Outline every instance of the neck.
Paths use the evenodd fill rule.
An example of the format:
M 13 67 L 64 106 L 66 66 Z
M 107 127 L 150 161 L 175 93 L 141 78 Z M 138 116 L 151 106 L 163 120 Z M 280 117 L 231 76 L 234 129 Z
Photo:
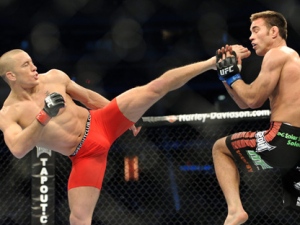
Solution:
M 31 87 L 23 87 L 19 86 L 15 85 L 17 86 L 11 86 L 11 94 L 17 98 L 21 100 L 22 99 L 27 99 L 31 98 L 34 94 L 38 92 L 40 88 L 39 85 L 38 85 Z

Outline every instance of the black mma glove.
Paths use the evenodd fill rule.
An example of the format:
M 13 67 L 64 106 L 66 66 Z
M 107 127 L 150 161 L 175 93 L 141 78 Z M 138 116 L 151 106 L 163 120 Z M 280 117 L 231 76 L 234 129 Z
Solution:
M 62 108 L 65 106 L 65 102 L 64 99 L 61 94 L 54 92 L 53 92 L 45 98 L 45 105 L 44 107 L 37 116 L 36 118 L 42 125 L 46 125 L 52 117 L 56 116 L 58 113 L 60 108 Z
M 236 81 L 240 79 L 242 79 L 240 74 L 239 73 L 240 71 L 237 62 L 237 57 L 235 52 L 233 51 L 232 50 L 233 57 L 227 57 L 224 59 L 222 59 L 222 54 L 216 54 L 216 60 L 217 60 L 216 64 L 218 75 L 220 80 L 224 81 L 225 80 L 227 84 L 231 87 L 232 84 Z M 219 62 L 220 58 L 222 60 Z
M 217 64 L 218 64 L 221 59 L 222 61 L 222 53 L 218 53 L 218 49 L 216 52 L 216 62 L 217 70 L 218 68 Z M 224 81 L 226 80 L 221 76 L 219 75 L 219 71 L 218 74 L 219 80 Z

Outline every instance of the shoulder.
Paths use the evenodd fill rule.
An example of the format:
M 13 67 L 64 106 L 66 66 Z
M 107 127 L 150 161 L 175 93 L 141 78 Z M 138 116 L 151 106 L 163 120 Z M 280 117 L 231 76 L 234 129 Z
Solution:
M 18 107 L 19 105 L 19 100 L 18 102 L 14 96 L 13 98 L 13 95 L 11 93 L 11 91 L 3 103 L 2 109 L 0 111 L 3 113 L 7 113 L 9 109 L 11 109 L 13 107 Z
M 65 82 L 63 81 L 68 82 L 70 80 L 69 76 L 64 72 L 60 70 L 56 69 L 52 69 L 47 72 L 42 74 L 40 74 L 40 78 L 46 80 L 48 82 Z
M 19 117 L 22 113 L 23 110 L 22 109 L 21 103 L 17 102 L 8 102 L 6 101 L 0 111 L 0 129 L 3 131 L 8 127 L 14 123 L 17 123 Z
M 44 75 L 50 77 L 60 77 L 65 78 L 63 77 L 68 77 L 68 75 L 64 72 L 62 70 L 56 69 L 52 69 L 47 72 L 41 75 Z
M 294 56 L 295 56 L 299 57 L 298 53 L 293 49 L 289 47 L 285 46 L 280 46 L 282 47 L 273 48 L 268 51 L 264 57 L 264 58 L 268 58 L 283 59 L 287 57 Z
M 286 46 L 280 46 L 282 47 L 273 48 L 268 51 L 265 55 L 262 63 L 272 67 L 281 67 L 289 60 L 291 56 L 293 56 L 297 55 L 298 58 L 298 53 L 294 50 Z

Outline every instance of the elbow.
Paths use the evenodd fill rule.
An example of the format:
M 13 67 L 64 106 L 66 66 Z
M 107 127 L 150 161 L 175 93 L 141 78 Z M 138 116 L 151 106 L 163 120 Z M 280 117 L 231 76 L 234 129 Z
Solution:
M 20 150 L 14 149 L 15 150 L 10 149 L 10 150 L 14 157 L 17 157 L 15 158 L 19 159 L 23 158 L 26 154 L 25 152 Z
M 267 97 L 257 94 L 252 94 L 250 98 L 250 96 L 246 99 L 245 103 L 247 104 L 249 108 L 254 109 L 256 109 L 262 107 L 265 102 L 267 99 Z
M 254 109 L 260 108 L 263 104 L 263 102 L 258 101 L 254 101 L 252 102 L 251 102 L 247 104 L 249 108 Z
M 13 154 L 15 158 L 20 159 L 21 159 L 27 154 L 23 154 L 18 152 L 12 152 L 12 154 Z
M 13 156 L 18 159 L 22 159 L 25 155 L 23 154 L 12 152 Z
M 245 104 L 241 105 L 242 104 L 238 105 L 240 109 L 248 109 L 250 107 L 247 105 L 243 105 Z

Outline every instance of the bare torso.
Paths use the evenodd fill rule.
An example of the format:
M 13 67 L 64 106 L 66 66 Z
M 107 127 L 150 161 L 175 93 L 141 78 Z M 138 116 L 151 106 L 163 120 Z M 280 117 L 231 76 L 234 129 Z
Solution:
M 300 59 L 298 53 L 291 49 L 287 47 L 282 47 L 282 55 L 284 55 L 285 61 L 284 66 L 282 67 L 280 76 L 276 87 L 269 99 L 270 100 L 271 116 L 271 121 L 278 121 L 285 122 L 297 127 L 300 127 Z
M 66 84 L 59 79 L 55 79 L 55 73 L 53 80 L 53 76 L 49 76 L 49 72 L 45 75 L 40 75 L 40 82 L 36 92 L 30 95 L 25 99 L 19 99 L 11 93 L 6 100 L 2 109 L 1 108 L 1 113 L 6 121 L 14 121 L 23 129 L 29 126 L 36 118 L 36 116 L 44 106 L 44 100 L 47 95 L 53 92 L 58 92 L 65 98 L 65 107 L 60 110 L 58 115 L 54 117 L 44 126 L 36 144 L 38 146 L 47 148 L 58 152 L 64 155 L 68 155 L 72 154 L 82 139 L 85 129 L 88 114 L 88 110 L 85 108 L 77 105 L 66 92 Z M 9 127 L 9 124 L 5 125 Z

